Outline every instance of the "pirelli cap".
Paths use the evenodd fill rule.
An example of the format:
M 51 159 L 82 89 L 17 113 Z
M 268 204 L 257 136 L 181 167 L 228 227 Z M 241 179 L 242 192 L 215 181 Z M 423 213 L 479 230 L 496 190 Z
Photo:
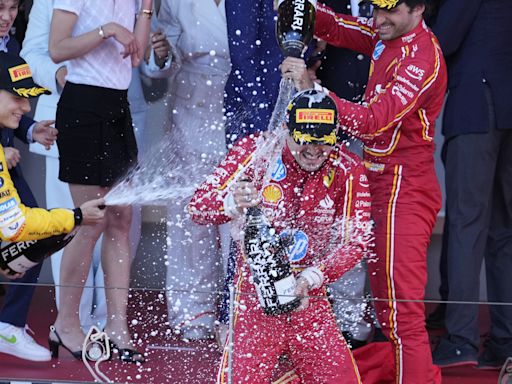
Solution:
M 40 86 L 34 82 L 30 68 L 26 62 L 19 56 L 3 52 L 0 52 L 0 89 L 5 90 L 17 96 L 28 98 L 40 96 L 42 94 L 50 94 L 51 92 L 47 89 Z
M 318 144 L 335 145 L 337 140 L 337 112 L 336 105 L 332 98 L 325 93 L 314 90 L 306 90 L 295 96 L 289 104 L 287 108 L 287 126 L 294 141 L 299 144 Z
M 405 0 L 362 0 L 358 3 L 368 3 L 374 6 L 375 7 L 382 9 L 390 10 L 396 7 L 401 4 Z

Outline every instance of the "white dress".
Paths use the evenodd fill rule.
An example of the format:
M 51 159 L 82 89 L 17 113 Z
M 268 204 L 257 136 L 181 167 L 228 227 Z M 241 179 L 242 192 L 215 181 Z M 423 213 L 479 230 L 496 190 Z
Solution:
M 230 71 L 229 48 L 228 44 L 224 0 L 217 6 L 214 0 L 163 0 L 158 18 L 160 28 L 164 31 L 175 50 L 173 59 L 177 65 L 172 72 L 170 108 L 171 118 L 170 149 L 177 153 L 177 166 L 182 166 L 204 179 L 226 154 L 223 112 L 224 87 Z M 212 329 L 215 316 L 217 295 L 212 292 L 222 289 L 222 256 L 219 228 L 214 226 L 199 226 L 191 222 L 186 212 L 187 199 L 180 201 L 171 201 L 168 206 L 168 262 L 166 283 L 168 302 L 169 321 L 172 326 L 182 330 L 184 337 L 205 337 Z M 229 238 L 228 230 L 226 226 L 221 230 L 224 238 Z

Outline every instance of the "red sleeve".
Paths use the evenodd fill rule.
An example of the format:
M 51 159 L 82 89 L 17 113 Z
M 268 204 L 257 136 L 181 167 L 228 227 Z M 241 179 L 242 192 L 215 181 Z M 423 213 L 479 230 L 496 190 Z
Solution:
M 255 145 L 255 140 L 251 138 L 243 138 L 231 149 L 226 157 L 215 170 L 201 185 L 194 194 L 188 206 L 189 212 L 193 221 L 198 224 L 213 224 L 217 225 L 225 223 L 232 219 L 224 213 L 224 200 L 227 196 L 230 183 L 243 171 L 247 176 L 250 171 L 244 171 L 244 165 L 248 164 L 251 160 Z
M 369 100 L 367 105 L 360 105 L 340 98 L 330 91 L 330 95 L 335 99 L 338 109 L 338 113 L 342 127 L 363 140 L 370 139 L 395 126 L 412 113 L 416 113 L 419 107 L 428 95 L 431 89 L 444 94 L 445 90 L 438 90 L 442 83 L 443 76 L 441 71 L 442 59 L 439 46 L 433 41 L 434 47 L 432 57 L 425 57 L 418 54 L 408 56 L 399 63 L 392 79 L 388 84 L 383 84 L 381 89 L 376 91 L 376 96 Z
M 364 257 L 368 255 L 373 239 L 372 235 L 371 200 L 368 179 L 363 166 L 359 164 L 354 166 L 345 181 L 344 196 L 339 201 L 337 209 L 337 218 L 331 241 L 331 250 L 322 262 L 319 269 L 323 272 L 326 284 L 332 283 L 338 280 L 342 275 L 350 270 Z
M 359 18 L 347 15 L 335 13 L 332 9 L 324 5 L 318 4 L 317 7 L 315 27 L 315 36 L 325 41 L 329 44 L 338 47 L 347 48 L 359 52 L 368 56 L 372 55 L 375 43 L 374 38 L 376 34 L 373 28 L 373 18 Z

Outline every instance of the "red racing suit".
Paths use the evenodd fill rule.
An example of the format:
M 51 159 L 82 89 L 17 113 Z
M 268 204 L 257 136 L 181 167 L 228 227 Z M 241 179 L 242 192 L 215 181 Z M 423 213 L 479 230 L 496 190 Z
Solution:
M 447 80 L 446 67 L 437 39 L 423 22 L 408 33 L 393 40 L 381 41 L 373 27 L 373 19 L 359 18 L 337 14 L 327 7 L 318 5 L 315 35 L 332 45 L 351 49 L 372 57 L 364 105 L 352 103 L 329 94 L 335 99 L 342 127 L 364 141 L 364 159 L 368 174 L 372 196 L 372 217 L 376 221 L 375 238 L 377 262 L 369 264 L 373 295 L 382 301 L 376 302 L 379 321 L 395 349 L 396 383 L 436 383 L 438 372 L 432 364 L 429 342 L 424 325 L 424 292 L 427 279 L 426 253 L 441 201 L 441 196 L 433 162 L 434 142 L 434 126 L 443 104 Z M 403 302 L 399 300 L 419 300 Z
M 207 180 L 196 192 L 188 207 L 194 221 L 200 224 L 221 224 L 233 219 L 225 214 L 224 203 L 229 193 L 228 183 L 239 171 L 254 181 L 262 199 L 261 208 L 274 227 L 281 234 L 285 231 L 293 236 L 295 243 L 288 253 L 294 271 L 299 272 L 305 268 L 314 266 L 320 269 L 325 277 L 322 285 L 310 291 L 310 306 L 305 310 L 274 316 L 265 315 L 256 297 L 254 285 L 250 281 L 250 272 L 240 245 L 237 260 L 237 271 L 235 277 L 237 297 L 235 306 L 233 383 L 270 383 L 273 371 L 281 354 L 285 351 L 293 363 L 295 371 L 304 383 L 360 383 L 359 375 L 352 356 L 337 327 L 332 309 L 326 297 L 326 284 L 336 281 L 366 254 L 371 235 L 370 194 L 364 168 L 357 158 L 342 147 L 336 147 L 319 170 L 315 172 L 306 172 L 300 168 L 287 146 L 279 150 L 280 156 L 264 167 L 267 177 L 255 177 L 253 165 L 243 169 L 241 165 L 248 164 L 257 145 L 261 145 L 260 139 L 244 138 L 229 152 L 227 157 Z M 227 370 L 228 356 L 225 352 L 219 372 L 218 383 L 227 383 Z

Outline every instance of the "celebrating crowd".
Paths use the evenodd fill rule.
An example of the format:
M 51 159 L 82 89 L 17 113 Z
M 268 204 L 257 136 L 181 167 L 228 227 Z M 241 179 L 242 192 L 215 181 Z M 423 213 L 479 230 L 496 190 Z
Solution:
M 16 283 L 7 287 L 0 315 L 0 352 L 35 361 L 48 361 L 64 349 L 80 360 L 85 332 L 92 324 L 104 329 L 121 362 L 143 364 L 147 356 L 130 335 L 128 313 L 131 263 L 140 238 L 140 206 L 105 205 L 105 195 L 141 160 L 147 110 L 140 77 L 169 78 L 169 134 L 176 168 L 189 164 L 204 181 L 191 196 L 167 202 L 166 292 L 169 327 L 184 340 L 216 339 L 225 346 L 218 373 L 217 383 L 441 383 L 441 368 L 468 364 L 483 369 L 500 369 L 512 352 L 512 306 L 512 289 L 508 275 L 512 268 L 512 145 L 510 116 L 512 95 L 512 25 L 506 20 L 507 0 L 330 0 L 317 4 L 314 40 L 304 57 L 283 57 L 273 33 L 279 1 L 171 0 L 0 0 L 0 233 L 2 241 L 36 240 L 76 230 L 75 239 L 51 259 L 58 313 L 49 331 L 49 350 L 28 335 L 27 317 L 41 263 L 22 274 L 1 273 Z M 291 312 L 267 316 L 244 244 L 245 214 L 254 207 L 260 207 L 267 221 L 283 239 L 296 283 L 291 294 L 300 297 L 300 306 Z M 427 320 L 428 328 L 446 327 L 446 333 L 432 351 L 425 323 L 425 289 L 427 282 L 427 248 L 443 201 L 434 165 L 436 121 L 444 108 L 442 157 L 446 174 L 446 212 L 440 270 L 442 303 Z M 24 162 L 13 142 L 14 135 L 46 158 L 46 203 L 37 203 L 21 171 Z M 480 351 L 477 323 L 480 267 L 485 258 L 488 300 L 492 301 L 489 338 Z M 379 339 L 388 343 L 379 372 L 369 375 L 352 351 Z M 282 126 L 268 127 L 281 80 L 292 83 L 296 91 L 287 107 Z M 216 294 L 229 287 L 236 289 L 234 304 Z M 29 19 L 23 40 L 18 42 L 24 15 L 18 10 L 25 9 Z M 234 335 L 227 336 L 228 313 L 232 312 Z M 33 120 L 29 115 L 31 98 L 38 99 Z M 393 378 L 384 378 L 387 366 Z M 262 148 L 272 149 L 261 157 Z

